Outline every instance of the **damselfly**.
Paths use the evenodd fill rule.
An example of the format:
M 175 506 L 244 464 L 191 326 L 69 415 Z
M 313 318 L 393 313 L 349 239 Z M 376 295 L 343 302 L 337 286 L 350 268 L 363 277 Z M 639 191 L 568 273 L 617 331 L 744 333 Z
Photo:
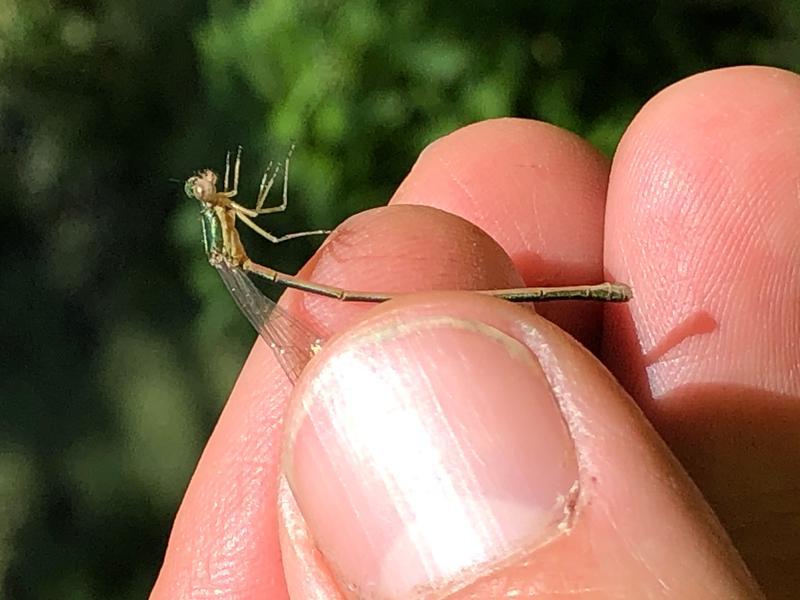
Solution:
M 284 163 L 282 204 L 274 207 L 263 206 L 281 167 L 269 165 L 262 178 L 255 208 L 248 208 L 236 202 L 241 162 L 241 147 L 239 147 L 232 167 L 230 151 L 227 155 L 222 191 L 217 190 L 218 175 L 210 169 L 200 171 L 185 182 L 185 194 L 200 201 L 205 249 L 210 263 L 219 271 L 225 285 L 251 323 L 272 349 L 288 378 L 295 380 L 307 362 L 321 347 L 321 339 L 304 324 L 279 307 L 259 290 L 247 276 L 251 274 L 288 287 L 344 301 L 383 302 L 399 295 L 392 293 L 352 291 L 305 280 L 253 262 L 247 255 L 236 228 L 237 218 L 258 234 L 273 243 L 309 236 L 328 234 L 329 230 L 316 230 L 276 236 L 266 231 L 254 221 L 258 216 L 285 211 L 288 203 L 288 173 L 291 150 Z M 537 287 L 479 290 L 475 292 L 515 302 L 537 302 L 559 300 L 589 300 L 613 302 L 625 302 L 631 298 L 631 290 L 626 284 L 605 282 L 600 284 L 562 287 Z

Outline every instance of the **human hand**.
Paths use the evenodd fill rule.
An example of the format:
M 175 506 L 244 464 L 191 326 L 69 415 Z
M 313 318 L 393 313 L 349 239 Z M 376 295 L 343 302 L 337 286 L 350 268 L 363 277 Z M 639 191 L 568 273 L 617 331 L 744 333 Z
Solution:
M 537 306 L 538 312 L 595 350 L 628 391 L 624 392 L 594 356 L 529 309 L 468 293 L 417 294 L 376 308 L 288 292 L 285 305 L 327 331 L 346 331 L 326 345 L 293 391 L 264 344 L 257 342 L 198 466 L 178 515 L 153 598 L 205 597 L 244 598 L 407 598 L 431 589 L 449 598 L 594 597 L 748 598 L 761 596 L 739 554 L 771 597 L 790 597 L 800 586 L 796 565 L 800 556 L 800 369 L 800 202 L 800 78 L 775 69 L 739 68 L 705 73 L 670 87 L 644 107 L 625 134 L 611 167 L 589 145 L 562 130 L 536 122 L 510 119 L 479 123 L 444 137 L 426 150 L 387 208 L 363 213 L 341 225 L 302 274 L 310 279 L 354 289 L 459 289 L 596 282 L 607 278 L 632 284 L 635 299 L 628 305 L 566 304 Z M 710 509 L 684 470 L 688 471 L 715 511 Z

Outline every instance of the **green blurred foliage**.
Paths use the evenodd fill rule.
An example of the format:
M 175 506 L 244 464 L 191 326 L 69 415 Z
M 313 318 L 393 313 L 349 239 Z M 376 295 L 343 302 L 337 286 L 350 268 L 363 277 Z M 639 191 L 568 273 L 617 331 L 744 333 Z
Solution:
M 513 115 L 543 119 L 576 131 L 610 155 L 629 120 L 652 93 L 688 74 L 719 66 L 754 62 L 797 69 L 800 58 L 800 15 L 796 0 L 646 3 L 630 2 L 481 2 L 465 3 L 296 0 L 169 2 L 122 0 L 0 0 L 0 172 L 5 190 L 1 204 L 0 310 L 2 329 L 0 459 L 0 595 L 5 598 L 142 598 L 156 576 L 174 512 L 253 336 L 203 257 L 196 208 L 182 196 L 180 181 L 199 166 L 221 166 L 225 150 L 240 143 L 246 148 L 242 190 L 255 192 L 261 166 L 269 158 L 281 160 L 292 141 L 297 142 L 291 185 L 293 202 L 276 231 L 332 226 L 356 210 L 385 203 L 426 143 L 469 122 L 496 116 Z M 258 256 L 288 270 L 297 268 L 314 246 L 302 243 L 262 250 Z

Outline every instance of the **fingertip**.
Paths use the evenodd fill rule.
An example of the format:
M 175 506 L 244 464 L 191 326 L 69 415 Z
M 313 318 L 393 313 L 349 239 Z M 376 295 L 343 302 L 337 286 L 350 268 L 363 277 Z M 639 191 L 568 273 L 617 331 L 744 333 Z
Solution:
M 318 253 L 310 268 L 303 271 L 303 276 L 311 280 L 351 290 L 401 294 L 431 290 L 467 290 L 504 288 L 522 285 L 522 281 L 512 261 L 498 244 L 477 227 L 461 218 L 438 209 L 422 206 L 390 206 L 370 210 L 353 216 L 341 224 Z M 304 309 L 324 330 L 337 331 L 375 307 L 369 303 L 345 303 L 306 294 L 302 298 Z
M 341 589 L 388 598 L 407 597 L 411 590 L 451 597 L 497 597 L 528 589 L 555 595 L 581 589 L 624 590 L 640 597 L 663 592 L 664 585 L 679 597 L 753 597 L 758 591 L 701 496 L 629 398 L 590 354 L 546 320 L 505 302 L 469 294 L 426 294 L 389 303 L 323 350 L 299 384 L 288 418 L 282 467 L 314 541 Z
M 543 122 L 516 118 L 503 118 L 479 122 L 462 128 L 434 142 L 425 149 L 391 200 L 392 204 L 411 204 L 431 206 L 456 214 L 477 225 L 497 241 L 512 258 L 529 285 L 576 283 L 561 281 L 559 277 L 586 279 L 597 275 L 601 259 L 603 210 L 609 165 L 608 161 L 587 142 L 570 132 Z
M 427 147 L 393 197 L 391 203 L 433 206 L 460 216 L 478 226 L 496 240 L 512 259 L 527 286 L 550 286 L 598 283 L 603 280 L 602 255 L 604 210 L 609 161 L 587 142 L 571 132 L 540 121 L 504 117 L 471 124 L 437 140 Z M 588 303 L 560 303 L 542 307 L 540 312 L 586 344 L 592 346 L 599 331 L 600 309 Z
M 800 277 L 798 273 L 800 206 L 797 200 L 800 183 L 800 76 L 780 69 L 750 66 L 707 71 L 671 85 L 646 104 L 623 137 L 612 167 L 606 225 L 606 267 L 611 274 L 632 284 L 637 294 L 629 306 L 608 309 L 605 329 L 606 361 L 635 397 L 703 490 L 766 591 L 779 595 L 800 586 L 798 571 L 783 567 L 800 556 L 799 525 L 786 517 L 786 505 L 795 502 L 800 451 L 796 430 L 800 417 L 797 378 L 790 375 L 800 360 L 797 332 L 800 328 Z

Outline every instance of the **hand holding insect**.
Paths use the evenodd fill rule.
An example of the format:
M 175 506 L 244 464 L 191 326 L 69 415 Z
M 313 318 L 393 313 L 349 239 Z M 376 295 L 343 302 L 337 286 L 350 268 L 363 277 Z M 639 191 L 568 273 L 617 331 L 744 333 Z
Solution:
M 560 331 L 529 312 L 470 293 L 417 296 L 372 310 L 369 321 L 351 327 L 360 306 L 305 301 L 303 307 L 325 331 L 350 330 L 323 349 L 291 397 L 284 375 L 263 343 L 255 347 L 192 481 L 179 514 L 154 599 L 198 595 L 224 587 L 228 595 L 301 598 L 408 597 L 434 588 L 447 599 L 538 594 L 695 598 L 762 598 L 739 552 L 772 597 L 789 597 L 798 587 L 796 570 L 782 568 L 797 556 L 796 497 L 798 456 L 796 418 L 797 230 L 800 220 L 796 198 L 798 76 L 789 73 L 753 67 L 711 71 L 674 85 L 645 107 L 623 138 L 610 177 L 607 161 L 572 134 L 540 123 L 508 119 L 476 124 L 437 141 L 422 157 L 387 208 L 360 215 L 342 227 L 357 246 L 333 239 L 308 272 L 309 279 L 368 289 L 384 287 L 389 272 L 400 289 L 417 289 L 427 280 L 446 288 L 514 286 L 536 266 L 545 284 L 596 277 L 605 269 L 636 284 L 635 306 L 555 305 L 551 318 L 586 342 L 601 336 L 604 361 L 634 396 L 635 403 L 597 362 Z M 680 328 L 683 318 L 704 307 L 720 321 L 718 330 Z M 455 218 L 453 212 L 481 225 L 508 253 Z M 672 339 L 670 353 L 648 364 L 648 350 Z M 694 476 L 694 485 L 667 448 L 667 443 Z M 409 253 L 408 235 L 421 234 Z M 661 440 L 636 403 L 653 419 Z M 697 489 L 712 503 L 719 521 Z

